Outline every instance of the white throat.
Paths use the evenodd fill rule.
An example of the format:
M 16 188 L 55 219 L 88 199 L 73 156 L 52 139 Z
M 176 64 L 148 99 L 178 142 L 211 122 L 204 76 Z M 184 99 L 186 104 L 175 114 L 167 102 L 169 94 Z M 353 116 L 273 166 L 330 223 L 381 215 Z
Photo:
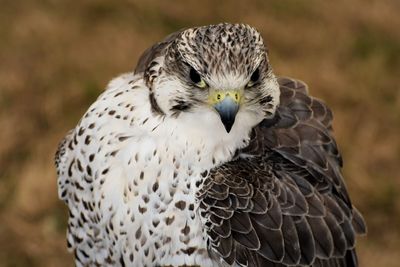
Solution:
M 238 112 L 233 128 L 227 133 L 218 115 L 215 111 L 202 109 L 201 112 L 181 112 L 177 118 L 165 118 L 162 124 L 157 129 L 154 134 L 170 140 L 170 145 L 174 145 L 174 149 L 185 151 L 189 157 L 194 155 L 192 160 L 196 161 L 196 164 L 208 169 L 216 166 L 223 162 L 229 161 L 233 156 L 236 150 L 247 146 L 249 141 L 249 137 L 252 127 L 260 122 L 263 118 L 258 118 L 248 112 Z M 186 158 L 190 161 L 192 159 Z

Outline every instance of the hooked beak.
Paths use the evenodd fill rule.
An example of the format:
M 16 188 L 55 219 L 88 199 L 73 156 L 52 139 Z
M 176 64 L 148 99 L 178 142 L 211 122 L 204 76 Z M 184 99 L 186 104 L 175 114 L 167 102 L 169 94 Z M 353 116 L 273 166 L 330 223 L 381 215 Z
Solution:
M 228 134 L 232 128 L 235 121 L 236 115 L 239 109 L 240 97 L 240 91 L 220 91 L 215 93 L 215 97 L 213 97 L 215 100 L 214 106 L 215 110 L 219 113 L 221 120 Z

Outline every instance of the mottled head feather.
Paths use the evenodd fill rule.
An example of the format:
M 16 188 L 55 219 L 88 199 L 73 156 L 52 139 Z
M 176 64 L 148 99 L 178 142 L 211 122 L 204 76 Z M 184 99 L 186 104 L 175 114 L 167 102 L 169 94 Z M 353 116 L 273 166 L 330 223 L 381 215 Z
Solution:
M 257 30 L 250 26 L 242 24 L 233 24 L 224 23 L 220 24 L 188 29 L 182 32 L 176 39 L 173 45 L 171 46 L 170 57 L 177 57 L 188 63 L 199 72 L 205 75 L 210 75 L 229 72 L 237 74 L 241 74 L 250 75 L 265 57 L 265 48 L 263 40 L 260 34 Z

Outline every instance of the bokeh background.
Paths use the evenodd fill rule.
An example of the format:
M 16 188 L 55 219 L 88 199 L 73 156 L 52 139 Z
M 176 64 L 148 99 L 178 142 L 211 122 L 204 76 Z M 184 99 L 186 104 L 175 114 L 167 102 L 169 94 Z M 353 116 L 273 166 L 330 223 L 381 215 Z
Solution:
M 361 266 L 400 266 L 400 17 L 400 0 L 357 0 L 319 1 L 315 0 L 239 1 L 186 0 L 174 1 L 87 1 L 50 0 L 34 1 L 0 0 L 0 266 L 73 266 L 72 257 L 66 251 L 65 233 L 67 210 L 57 197 L 53 157 L 58 142 L 69 129 L 74 127 L 91 102 L 100 94 L 108 81 L 120 73 L 132 70 L 142 51 L 171 32 L 185 27 L 222 22 L 243 22 L 253 25 L 261 31 L 269 47 L 271 60 L 277 74 L 299 78 L 309 83 L 311 93 L 325 100 L 334 110 L 335 118 L 334 125 L 337 139 L 345 160 L 344 173 L 353 201 L 365 216 L 369 229 L 368 235 L 357 240 Z

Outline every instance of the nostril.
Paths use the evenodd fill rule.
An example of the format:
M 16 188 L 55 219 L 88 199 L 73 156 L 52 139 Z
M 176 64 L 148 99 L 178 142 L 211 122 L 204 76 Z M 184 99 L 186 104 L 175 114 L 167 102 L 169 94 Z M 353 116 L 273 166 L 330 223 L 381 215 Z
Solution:
M 221 94 L 217 94 L 217 99 L 220 100 L 221 98 Z

